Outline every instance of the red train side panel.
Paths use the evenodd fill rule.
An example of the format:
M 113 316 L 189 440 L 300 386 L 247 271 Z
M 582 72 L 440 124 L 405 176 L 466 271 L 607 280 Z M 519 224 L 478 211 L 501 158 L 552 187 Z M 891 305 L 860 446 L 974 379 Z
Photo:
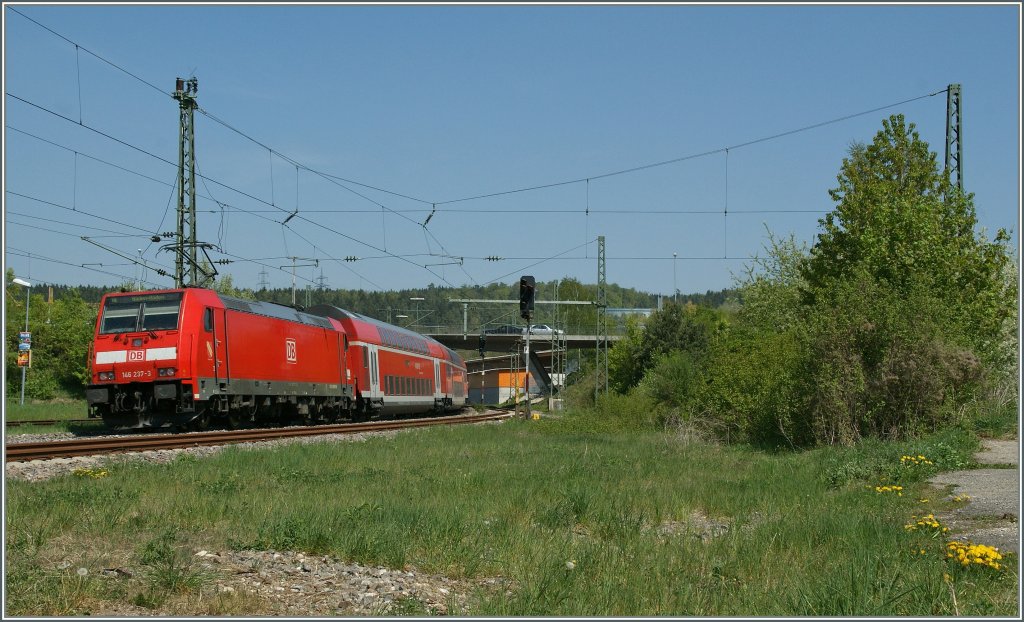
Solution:
M 86 391 L 91 416 L 101 416 L 113 427 L 155 427 L 193 422 L 207 423 L 211 417 L 227 418 L 232 424 L 261 415 L 276 416 L 298 415 L 308 419 L 331 419 L 347 414 L 354 396 L 344 356 L 347 341 L 339 323 L 278 305 L 224 298 L 209 290 L 192 289 L 105 295 L 97 322 L 91 366 L 92 381 Z
M 326 305 L 318 305 L 310 308 L 308 312 L 337 320 L 350 339 L 348 363 L 356 379 L 356 392 L 359 408 L 366 414 L 378 413 L 389 414 L 438 412 L 464 407 L 466 393 L 465 366 L 457 354 L 432 339 L 415 332 L 388 324 L 372 318 Z M 462 379 L 453 383 L 453 376 Z

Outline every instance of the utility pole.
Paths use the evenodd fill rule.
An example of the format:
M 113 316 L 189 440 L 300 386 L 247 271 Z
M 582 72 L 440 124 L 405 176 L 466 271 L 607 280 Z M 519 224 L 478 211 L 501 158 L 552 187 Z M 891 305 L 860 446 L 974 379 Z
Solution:
M 291 304 L 294 308 L 296 304 L 296 267 L 318 267 L 318 260 L 314 258 L 309 258 L 292 256 L 287 258 L 292 259 L 291 269 L 292 267 L 292 291 Z M 315 263 L 309 264 L 298 264 L 296 263 L 299 259 L 306 261 L 312 261 Z M 280 268 L 290 267 L 286 265 L 284 266 L 280 266 Z
M 676 252 L 673 252 L 673 302 L 678 303 L 678 290 L 676 276 L 677 254 Z
M 259 272 L 259 285 L 260 289 L 267 289 L 269 284 L 268 275 L 267 271 L 264 269 Z
M 415 311 L 414 320 L 409 326 L 410 328 L 418 324 L 422 318 L 419 311 L 419 303 L 426 300 L 424 297 L 410 297 L 409 300 L 416 303 L 415 306 Z
M 962 117 L 961 84 L 950 84 L 947 89 L 947 117 L 945 163 L 945 172 L 952 185 L 963 192 L 962 152 Z
M 197 285 L 196 226 L 195 173 L 195 144 L 194 111 L 196 107 L 197 80 L 194 76 L 186 80 L 177 77 L 175 91 L 172 96 L 179 101 L 180 110 L 178 199 L 176 251 L 175 268 L 175 288 Z M 185 273 L 186 247 L 189 266 L 187 279 Z
M 28 280 L 15 277 L 11 283 L 24 286 L 26 290 L 26 299 L 25 326 L 23 334 L 18 339 L 28 340 L 19 342 L 19 356 L 22 352 L 21 343 L 27 343 L 26 348 L 28 348 L 28 358 L 23 366 L 19 359 L 19 365 L 21 368 L 21 382 L 20 405 L 24 406 L 24 401 L 26 378 L 26 370 L 31 362 L 31 345 L 29 329 L 29 313 L 31 289 L 32 285 Z

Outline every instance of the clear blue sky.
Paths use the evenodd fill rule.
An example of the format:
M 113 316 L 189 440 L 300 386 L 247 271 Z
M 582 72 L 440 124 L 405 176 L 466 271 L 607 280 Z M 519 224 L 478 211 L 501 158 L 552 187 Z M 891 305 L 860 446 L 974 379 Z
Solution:
M 199 239 L 220 246 L 210 257 L 236 261 L 220 268 L 242 286 L 257 287 L 263 269 L 272 288 L 290 286 L 289 256 L 320 259 L 319 267 L 298 268 L 300 288 L 322 274 L 328 287 L 387 289 L 513 281 L 521 274 L 596 282 L 596 236 L 606 236 L 608 280 L 650 292 L 698 292 L 725 287 L 766 241 L 766 231 L 812 243 L 821 216 L 833 206 L 827 193 L 851 142 L 871 140 L 888 114 L 903 112 L 943 160 L 946 116 L 946 93 L 788 136 L 627 174 L 597 178 L 606 173 L 712 151 L 941 91 L 950 83 L 963 84 L 964 184 L 974 193 L 981 226 L 1010 229 L 1019 248 L 1020 168 L 1020 11 L 1018 6 L 374 6 L 46 6 L 7 4 L 4 9 L 4 265 L 37 282 L 116 284 L 142 274 L 126 260 L 78 238 L 82 235 L 173 272 L 173 258 L 147 239 L 154 232 L 174 230 L 176 167 L 102 136 L 90 128 L 177 163 L 178 106 L 169 96 L 176 77 L 198 76 L 201 108 L 267 147 L 255 144 L 205 115 L 196 114 L 199 171 Z M 456 203 L 460 198 L 588 178 L 585 182 Z M 404 198 L 344 181 L 345 189 L 306 168 L 419 199 Z M 149 287 L 172 285 L 151 269 L 144 272 Z M 88 54 L 93 52 L 160 89 L 155 89 Z M 63 40 L 13 11 L 12 7 L 70 40 Z M 284 227 L 280 224 L 297 206 L 299 214 Z M 439 202 L 426 230 L 421 224 Z

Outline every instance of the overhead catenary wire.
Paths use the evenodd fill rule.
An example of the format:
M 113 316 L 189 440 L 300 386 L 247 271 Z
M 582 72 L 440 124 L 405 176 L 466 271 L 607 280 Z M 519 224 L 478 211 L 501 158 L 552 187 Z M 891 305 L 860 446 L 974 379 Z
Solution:
M 78 229 L 88 229 L 125 237 L 137 237 L 148 236 L 148 233 L 138 234 L 129 234 L 121 232 L 69 222 L 46 218 L 30 214 L 27 214 L 7 209 L 6 214 L 48 222 L 56 224 L 61 224 L 74 227 Z
M 587 246 L 597 240 L 589 240 L 581 245 L 571 248 L 552 256 L 541 259 L 535 263 L 524 266 L 516 270 L 503 275 L 489 281 L 484 285 L 490 285 L 510 276 L 521 273 L 526 270 L 536 266 L 561 257 L 566 254 Z
M 533 209 L 525 208 L 518 209 L 508 208 L 491 209 L 487 208 L 453 208 L 444 210 L 448 213 L 483 214 L 520 214 L 533 213 L 556 214 L 614 214 L 647 215 L 706 214 L 718 214 L 721 210 L 709 209 L 593 209 L 589 207 L 589 184 L 587 202 L 583 210 L 576 208 Z M 77 155 L 166 186 L 176 189 L 176 183 L 168 182 L 126 167 L 80 151 L 7 124 L 6 128 Z M 215 198 L 206 183 L 206 177 L 200 174 L 196 175 L 203 183 L 207 193 L 198 197 L 212 201 L 222 208 L 232 209 L 255 215 L 267 213 L 281 213 L 281 208 L 266 210 L 239 208 Z M 729 213 L 738 214 L 824 213 L 829 209 L 819 208 L 817 209 L 767 209 L 733 210 Z M 379 213 L 378 209 L 347 208 L 343 209 L 311 209 L 307 207 L 302 210 L 306 213 L 347 214 Z M 393 213 L 430 214 L 434 211 L 422 208 L 397 209 L 391 208 Z M 217 213 L 217 210 L 207 210 L 208 213 Z M 161 160 L 169 164 L 173 163 Z
M 813 124 L 736 144 L 662 161 L 584 177 L 491 193 L 476 195 L 443 201 L 436 201 L 436 205 L 443 205 L 551 188 L 586 182 L 589 190 L 589 182 L 595 180 L 632 173 L 714 155 L 729 150 L 735 150 L 818 128 L 902 105 L 937 95 L 949 90 L 945 88 L 934 92 L 914 97 L 897 102 Z
M 5 250 L 13 255 L 33 259 L 38 259 L 42 261 L 60 264 L 117 277 L 127 281 L 134 281 L 138 279 L 124 275 L 94 268 L 87 265 L 77 264 L 70 262 L 40 255 L 35 252 L 30 253 L 26 251 L 8 246 Z M 158 288 L 162 286 L 159 283 L 143 280 L 143 282 Z
M 934 92 L 917 96 L 894 103 L 824 121 L 717 149 L 671 159 L 580 178 L 486 194 L 443 201 L 432 201 L 400 193 L 331 174 L 324 173 L 304 166 L 309 171 L 330 178 L 343 181 L 425 204 L 440 205 L 554 187 L 636 172 L 715 154 L 727 149 L 737 149 L 784 137 L 906 104 L 947 92 L 948 87 Z M 173 97 L 159 87 L 122 67 L 82 46 L 76 42 L 11 7 L 11 10 L 72 45 L 85 51 L 91 55 L 168 97 Z M 199 111 L 212 120 L 273 153 L 272 148 L 235 127 L 199 106 Z M 294 160 L 277 152 L 284 160 L 297 164 Z
M 153 89 L 167 97 L 172 96 L 159 87 L 151 83 L 122 67 L 118 65 L 59 33 L 11 6 L 8 6 L 7 9 L 19 15 L 68 43 L 109 65 Z
M 344 260 L 334 257 L 300 234 L 289 228 L 296 236 L 305 241 L 314 249 L 314 252 L 319 252 L 323 254 L 331 261 L 339 262 L 344 267 L 357 277 L 364 280 L 377 287 L 383 289 L 381 286 L 358 272 L 349 266 L 344 264 Z M 288 259 L 291 257 L 283 257 L 282 259 Z M 318 261 L 326 261 L 321 259 Z
M 260 198 L 215 179 L 197 173 L 197 176 L 255 201 L 274 208 L 283 213 L 287 211 Z M 379 252 L 387 252 L 387 251 L 364 241 L 340 232 L 321 223 L 298 216 L 301 219 L 310 224 L 345 238 Z M 80 126 L 88 129 L 114 141 L 166 163 L 176 167 L 176 164 L 106 133 L 86 125 Z M 78 125 L 74 120 L 37 104 L 10 93 L 6 91 L 6 95 L 72 123 Z M 434 271 L 424 268 L 428 272 L 447 284 L 452 285 L 444 279 Z M 387 253 L 394 257 L 401 259 L 401 257 L 392 253 Z M 408 262 L 415 266 L 423 268 L 420 264 Z M 246 211 L 241 208 L 236 207 L 239 211 Z
M 585 180 L 587 184 L 588 198 L 588 203 L 585 213 L 587 220 L 587 232 L 589 231 L 589 218 L 590 214 L 589 203 L 589 183 L 591 179 L 598 179 L 640 171 L 659 166 L 663 166 L 679 162 L 720 152 L 724 150 L 726 154 L 726 166 L 728 169 L 728 150 L 740 148 L 783 137 L 824 126 L 832 123 L 836 123 L 856 117 L 876 112 L 936 95 L 944 92 L 948 89 L 943 89 L 932 93 L 912 98 L 894 104 L 890 104 L 862 112 L 856 113 L 791 130 L 759 138 L 720 149 L 710 151 L 653 163 L 610 172 L 599 175 L 592 175 L 582 178 L 524 188 L 519 188 L 502 192 L 450 200 L 451 201 L 429 201 L 408 195 L 394 192 L 378 187 L 362 184 L 353 180 L 349 180 L 342 177 L 316 171 L 307 167 L 303 167 L 310 171 L 328 178 L 336 180 L 341 180 L 354 185 L 358 185 L 372 189 L 426 204 L 430 203 L 433 207 L 431 214 L 435 213 L 437 205 L 444 205 L 464 201 L 468 201 L 477 198 L 483 198 L 547 188 L 579 182 Z M 164 96 L 170 96 L 166 92 L 122 67 L 102 57 L 83 47 L 79 44 L 36 21 L 23 13 L 12 8 L 15 12 L 44 29 L 72 45 L 76 46 L 76 66 L 78 62 L 79 49 L 83 50 L 91 55 L 124 73 L 134 78 L 159 92 Z M 824 212 L 829 210 L 738 210 L 733 213 L 801 213 Z M 728 209 L 728 180 L 726 183 L 726 203 L 725 207 L 722 211 L 723 215 L 724 246 L 725 254 L 727 257 Z M 210 118 L 247 138 L 269 150 L 272 158 L 274 152 L 271 148 L 250 137 L 211 115 L 206 111 L 201 111 Z M 83 127 L 88 127 L 83 123 L 82 116 L 81 94 L 80 79 L 80 67 L 79 70 L 79 120 L 77 124 Z M 401 213 L 407 210 L 395 210 L 376 202 L 375 203 L 380 205 L 382 213 L 382 221 L 384 218 L 384 211 L 387 210 L 408 219 Z M 221 184 L 233 191 L 257 200 L 246 193 L 226 185 Z M 653 211 L 649 212 L 639 211 L 624 210 L 620 213 L 657 213 Z M 225 205 L 213 199 L 217 203 L 223 215 Z M 676 211 L 670 213 L 701 213 L 694 211 Z M 110 138 L 113 138 L 108 135 L 93 128 L 88 128 Z M 36 105 L 14 96 L 12 96 L 31 105 Z M 386 251 L 386 220 L 385 222 L 385 253 Z M 480 210 L 481 213 L 495 211 L 497 210 Z M 522 213 L 526 210 L 512 210 L 518 213 Z M 447 251 L 438 240 L 438 243 L 447 254 Z M 295 162 L 285 156 L 281 156 L 288 161 Z M 338 232 L 328 228 L 324 228 L 326 229 L 340 235 Z M 387 253 L 394 257 L 398 256 L 396 253 Z M 60 116 L 74 123 L 74 121 L 58 114 Z M 276 207 L 273 203 L 275 198 L 272 195 L 272 206 Z M 235 208 L 243 212 L 247 211 L 240 208 Z M 76 199 L 73 199 L 73 203 L 76 207 Z M 297 174 L 299 165 L 296 162 Z M 214 183 L 221 183 L 214 180 L 210 181 Z M 77 168 L 77 152 L 76 154 L 76 170 Z M 589 240 L 589 232 L 585 237 Z M 427 240 L 428 251 L 429 249 L 429 240 Z M 600 213 L 600 212 L 594 209 L 595 213 Z M 374 200 L 364 197 L 368 200 L 372 201 Z M 437 242 L 437 238 L 431 235 Z M 340 184 L 341 187 L 346 187 Z M 116 141 L 119 139 L 112 139 Z
M 150 231 L 146 229 L 108 218 L 80 209 L 71 208 L 54 202 L 16 192 L 11 190 L 5 190 L 6 194 L 23 198 L 45 204 L 76 213 L 83 214 L 87 216 L 140 231 L 148 234 Z

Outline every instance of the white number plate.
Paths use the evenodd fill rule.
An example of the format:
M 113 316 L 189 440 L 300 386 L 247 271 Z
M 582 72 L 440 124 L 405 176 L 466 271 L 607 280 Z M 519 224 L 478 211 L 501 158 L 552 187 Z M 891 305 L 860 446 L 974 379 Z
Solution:
M 136 371 L 126 371 L 121 373 L 121 377 L 125 379 L 147 378 L 152 377 L 152 370 L 140 370 Z

